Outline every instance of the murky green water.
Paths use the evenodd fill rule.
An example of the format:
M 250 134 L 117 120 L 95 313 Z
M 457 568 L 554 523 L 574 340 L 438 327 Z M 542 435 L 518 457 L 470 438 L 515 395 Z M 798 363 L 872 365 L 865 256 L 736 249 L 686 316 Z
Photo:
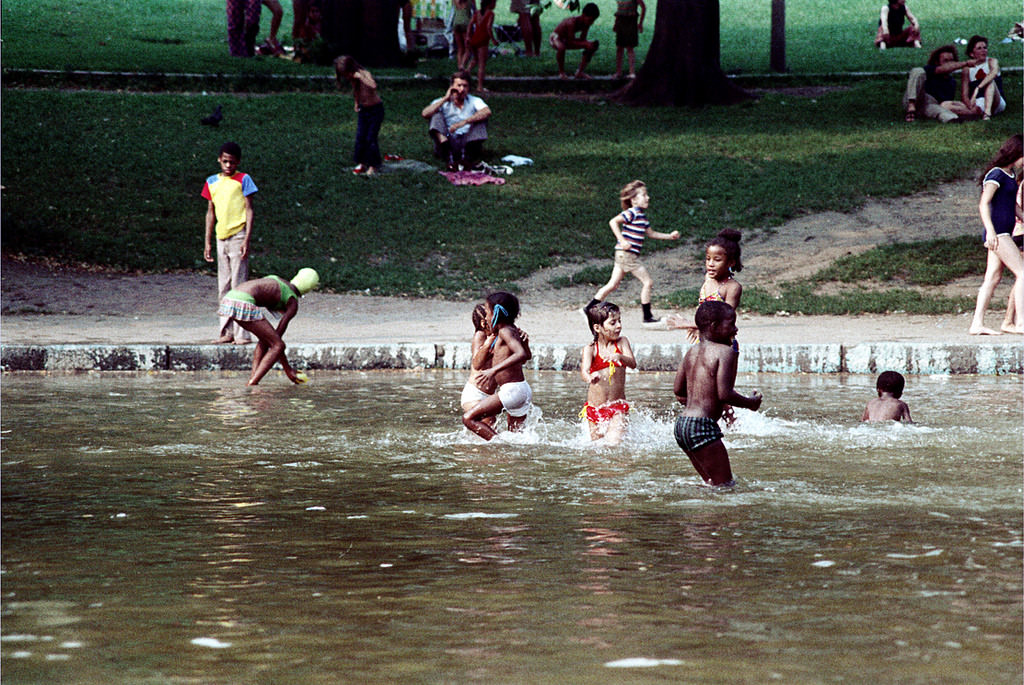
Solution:
M 573 374 L 529 375 L 543 418 L 512 442 L 484 445 L 461 430 L 456 409 L 463 373 L 318 373 L 308 386 L 294 387 L 273 373 L 256 391 L 243 388 L 244 375 L 79 376 L 2 378 L 2 670 L 4 683 L 365 683 L 386 682 L 463 683 L 1021 683 L 1022 673 L 1022 414 L 1019 378 L 909 378 L 906 396 L 918 425 L 861 425 L 857 421 L 873 390 L 873 377 L 742 376 L 741 391 L 759 387 L 766 397 L 762 414 L 743 413 L 726 438 L 739 484 L 732 492 L 703 488 L 672 437 L 671 374 L 631 375 L 628 394 L 635 407 L 629 439 L 614 451 L 590 446 L 575 419 L 585 391 Z

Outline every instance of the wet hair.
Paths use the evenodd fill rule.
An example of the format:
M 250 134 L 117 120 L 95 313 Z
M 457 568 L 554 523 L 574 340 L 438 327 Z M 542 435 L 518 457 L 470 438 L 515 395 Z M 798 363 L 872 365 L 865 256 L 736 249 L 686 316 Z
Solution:
M 885 371 L 879 375 L 876 384 L 876 388 L 878 392 L 887 392 L 891 394 L 896 398 L 900 398 L 903 392 L 905 384 L 905 379 L 900 373 L 893 371 Z
M 519 303 L 517 298 L 513 294 L 501 291 L 490 294 L 485 300 L 491 306 L 492 312 L 492 319 L 491 324 L 492 328 L 500 324 L 505 324 L 512 325 L 519 314 Z M 503 311 L 498 311 L 499 305 Z
M 718 301 L 706 301 L 701 303 L 696 311 L 694 320 L 697 327 L 701 334 L 707 334 L 712 326 L 721 321 L 723 321 L 731 314 L 735 317 L 735 311 L 733 307 L 726 302 Z
M 226 142 L 220 147 L 218 156 L 222 155 L 226 153 L 234 157 L 240 161 L 242 157 L 241 147 L 238 143 L 231 141 Z
M 630 209 L 633 205 L 633 198 L 637 195 L 640 190 L 646 189 L 645 182 L 638 180 L 633 180 L 625 185 L 620 191 L 620 203 L 623 210 Z
M 344 82 L 363 67 L 352 57 L 347 55 L 343 55 L 336 58 L 333 63 L 335 68 L 337 84 L 345 86 Z
M 485 328 L 484 324 L 487 316 L 486 304 L 480 303 L 474 307 L 471 317 L 475 331 L 483 331 Z
M 727 228 L 722 230 L 713 238 L 707 243 L 707 247 L 716 246 L 722 247 L 726 253 L 727 259 L 733 262 L 731 269 L 732 272 L 738 272 L 742 270 L 741 253 L 740 241 L 742 236 L 741 232 L 735 229 Z
M 958 61 L 958 53 L 955 44 L 947 44 L 939 47 L 932 51 L 927 62 L 928 66 L 938 66 L 940 63 L 940 58 L 943 53 L 951 53 L 953 57 L 954 61 Z
M 985 175 L 993 168 L 1010 166 L 1024 155 L 1024 136 L 1021 134 L 1015 134 L 1006 140 L 999 150 L 985 168 L 978 180 L 979 185 L 983 184 Z
M 594 326 L 603 325 L 611 316 L 620 314 L 620 310 L 618 306 L 609 302 L 601 302 L 585 309 L 585 313 L 587 317 L 589 330 L 593 335 L 595 341 L 598 341 L 598 335 L 594 330 Z
M 458 79 L 465 80 L 469 85 L 470 90 L 472 90 L 473 86 L 472 76 L 468 70 L 461 69 L 454 72 L 451 77 L 450 81 L 450 85 L 455 83 L 453 82 Z
M 590 17 L 596 20 L 600 15 L 600 11 L 597 5 L 593 2 L 589 2 L 583 7 L 582 11 L 582 15 Z
M 966 47 L 965 52 L 968 58 L 970 58 L 974 48 L 978 42 L 982 42 L 989 44 L 988 38 L 977 34 L 971 37 L 968 41 Z

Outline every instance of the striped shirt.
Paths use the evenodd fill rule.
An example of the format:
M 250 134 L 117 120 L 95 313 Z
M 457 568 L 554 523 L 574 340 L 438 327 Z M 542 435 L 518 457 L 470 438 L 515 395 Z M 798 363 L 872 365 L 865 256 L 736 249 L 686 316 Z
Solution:
M 621 216 L 624 222 L 620 229 L 623 237 L 630 245 L 627 251 L 639 255 L 650 224 L 642 210 L 636 207 L 633 207 L 622 212 Z

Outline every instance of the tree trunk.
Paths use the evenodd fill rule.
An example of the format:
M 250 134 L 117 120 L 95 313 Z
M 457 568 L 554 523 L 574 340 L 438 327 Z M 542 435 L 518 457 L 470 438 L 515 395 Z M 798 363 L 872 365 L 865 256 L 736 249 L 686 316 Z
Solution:
M 752 96 L 727 79 L 720 66 L 719 0 L 659 0 L 652 42 L 646 58 L 634 81 L 617 94 L 616 99 L 627 104 L 645 106 L 698 106 L 708 104 L 732 104 L 747 100 Z
M 397 30 L 400 6 L 405 3 L 397 0 L 322 0 L 322 35 L 334 56 L 348 54 L 365 66 L 372 67 L 398 65 L 401 59 Z

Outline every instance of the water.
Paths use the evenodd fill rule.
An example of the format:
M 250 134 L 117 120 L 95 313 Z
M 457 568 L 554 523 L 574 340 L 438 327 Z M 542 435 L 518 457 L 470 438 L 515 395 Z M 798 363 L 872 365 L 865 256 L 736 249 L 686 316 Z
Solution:
M 293 387 L 275 372 L 253 391 L 244 387 L 244 374 L 5 376 L 2 382 L 2 666 L 4 683 L 418 682 L 485 683 L 1015 683 L 1022 679 L 1021 382 L 1007 377 L 910 377 L 906 396 L 917 425 L 863 425 L 857 421 L 873 391 L 873 377 L 742 376 L 740 391 L 760 388 L 766 397 L 762 413 L 743 412 L 726 437 L 738 486 L 726 492 L 703 487 L 672 437 L 671 374 L 631 374 L 628 391 L 635 410 L 626 444 L 613 450 L 590 445 L 576 420 L 585 390 L 574 374 L 530 374 L 543 415 L 512 440 L 487 445 L 461 430 L 456 406 L 465 374 L 450 372 L 317 373 L 307 386 Z

